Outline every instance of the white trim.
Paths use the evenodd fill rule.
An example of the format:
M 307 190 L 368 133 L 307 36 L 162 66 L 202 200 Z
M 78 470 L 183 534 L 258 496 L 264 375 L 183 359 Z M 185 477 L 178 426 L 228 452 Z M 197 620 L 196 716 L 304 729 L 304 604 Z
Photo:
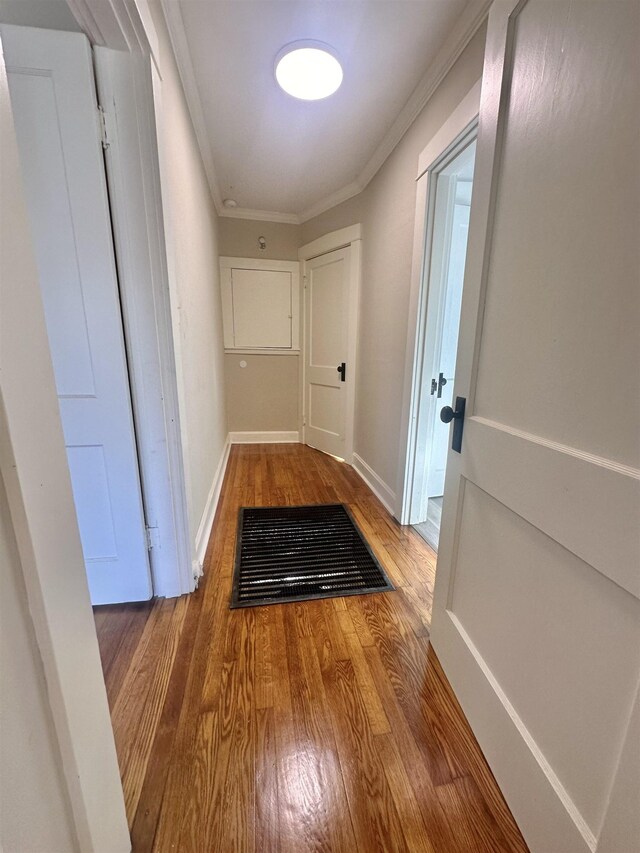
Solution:
M 300 433 L 297 431 L 267 431 L 263 432 L 255 431 L 236 431 L 229 433 L 229 439 L 231 444 L 262 444 L 269 443 L 273 444 L 280 443 L 300 443 Z
M 147 0 L 66 0 L 70 10 L 93 46 L 107 47 L 132 53 L 139 51 L 146 55 L 150 54 L 156 66 L 159 67 L 159 56 L 158 39 Z
M 221 292 L 223 316 L 223 330 L 225 353 L 241 351 L 257 354 L 280 354 L 284 353 L 299 354 L 300 350 L 300 269 L 299 263 L 295 261 L 231 257 L 227 256 L 220 256 L 219 261 Z M 234 320 L 232 274 L 233 269 L 240 270 L 282 271 L 289 273 L 291 277 L 291 348 L 286 348 L 242 347 L 237 350 L 234 345 Z
M 419 155 L 417 181 L 428 171 L 433 168 L 436 162 L 452 144 L 478 117 L 481 93 L 482 80 L 480 77 L 459 104 L 453 111 L 445 123 L 434 136 Z
M 307 244 L 298 249 L 298 257 L 300 261 L 305 261 L 349 245 L 355 241 L 362 239 L 362 225 L 358 223 L 326 234 Z
M 465 714 L 473 717 L 472 728 L 493 773 L 503 790 L 509 790 L 509 805 L 531 850 L 545 850 L 544 841 L 540 836 L 541 821 L 531 818 L 532 807 L 523 807 L 523 792 L 526 786 L 526 799 L 535 805 L 535 815 L 544 815 L 545 831 L 544 838 L 554 837 L 558 844 L 554 849 L 579 853 L 595 853 L 596 840 L 570 795 L 564 787 L 533 736 L 500 686 L 498 681 L 460 622 L 449 609 L 440 615 L 439 630 L 431 640 Z M 465 644 L 468 655 L 454 654 L 447 635 L 455 633 L 456 642 Z
M 300 348 L 294 349 L 280 349 L 258 348 L 254 349 L 246 348 L 225 348 L 225 354 L 238 355 L 244 354 L 249 355 L 265 355 L 288 356 L 300 356 L 301 352 Z
M 172 208 L 169 203 L 171 182 L 167 174 L 167 153 L 162 145 L 166 135 L 163 131 L 168 120 L 166 112 L 163 108 L 162 93 L 162 81 L 154 66 L 152 70 L 153 103 L 157 133 L 157 152 L 160 176 L 158 194 L 165 249 L 165 262 L 170 296 L 171 320 L 178 405 L 178 412 L 186 412 L 186 385 L 184 377 L 184 359 L 182 355 L 182 344 L 179 290 L 175 254 L 175 240 Z M 178 446 L 184 483 L 184 498 L 186 506 L 187 527 L 189 531 L 187 548 L 190 556 L 189 565 L 184 567 L 180 566 L 183 586 L 182 592 L 187 593 L 194 590 L 193 566 L 196 561 L 195 552 L 195 540 L 189 520 L 193 518 L 191 476 L 189 461 L 190 444 L 189 431 L 186 418 L 181 418 L 178 425 L 179 433 Z
M 382 479 L 358 454 L 354 452 L 353 457 L 352 467 L 380 501 L 387 510 L 393 515 L 396 502 L 396 495 Z
M 165 18 L 176 62 L 183 87 L 197 142 L 203 162 L 212 199 L 217 212 L 221 216 L 224 209 L 217 179 L 206 123 L 190 54 L 180 6 L 178 0 L 160 0 L 161 5 Z
M 225 256 L 219 256 L 220 270 L 235 268 L 266 270 L 280 270 L 294 273 L 299 275 L 299 266 L 296 261 L 275 259 L 249 258 Z
M 204 575 L 204 562 L 209 541 L 227 467 L 232 442 L 229 433 L 226 439 L 218 466 L 215 473 L 195 539 L 196 558 L 194 569 L 196 579 Z
M 172 324 L 160 197 L 158 154 L 154 124 L 151 68 L 148 57 L 139 54 L 99 47 L 94 49 L 96 81 L 108 129 L 109 145 L 105 157 L 132 395 L 146 523 L 157 530 L 160 547 L 153 547 L 150 552 L 154 596 L 176 597 L 192 590 L 190 534 L 186 502 Z
M 301 220 L 298 215 L 291 213 L 283 213 L 275 211 L 254 209 L 237 207 L 238 208 L 226 208 L 222 206 L 218 213 L 220 217 L 281 223 L 299 225 Z
M 453 111 L 447 120 L 431 139 L 419 155 L 411 275 L 411 279 L 403 388 L 398 464 L 397 500 L 394 514 L 401 524 L 408 524 L 413 483 L 413 473 L 419 401 L 419 391 L 422 375 L 421 362 L 428 298 L 427 283 L 423 281 L 430 259 L 428 249 L 427 230 L 429 223 L 427 206 L 431 171 L 445 152 L 467 131 L 471 131 L 478 118 L 482 81 L 478 80 Z
M 365 188 L 378 171 L 433 95 L 465 48 L 486 19 L 493 0 L 472 0 L 466 6 L 443 45 L 390 129 L 358 177 L 359 181 Z
M 354 181 L 340 188 L 297 213 L 290 213 L 244 208 L 225 209 L 222 205 L 221 195 L 216 178 L 212 155 L 201 101 L 190 56 L 184 24 L 177 0 L 161 0 L 172 44 L 206 171 L 213 200 L 218 214 L 225 217 L 301 224 L 363 191 L 379 170 L 430 99 L 487 17 L 492 0 L 470 0 L 432 62 L 372 155 Z
M 311 219 L 340 204 L 359 194 L 367 186 L 359 179 L 357 179 L 311 205 L 301 212 L 297 218 L 300 224 L 302 224 Z

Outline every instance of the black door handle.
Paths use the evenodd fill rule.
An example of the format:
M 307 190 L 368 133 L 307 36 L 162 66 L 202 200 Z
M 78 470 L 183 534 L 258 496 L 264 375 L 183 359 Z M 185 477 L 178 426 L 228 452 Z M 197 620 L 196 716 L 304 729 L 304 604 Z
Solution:
M 455 404 L 455 409 L 449 406 L 443 407 L 440 413 L 440 418 L 443 423 L 448 423 L 454 420 L 454 425 L 452 439 L 452 449 L 460 454 L 461 450 L 464 421 L 466 398 L 457 396 Z
M 440 372 L 437 380 L 434 377 L 431 381 L 431 387 L 430 394 L 433 395 L 437 393 L 437 398 L 441 398 L 442 394 L 442 387 L 447 384 L 447 380 L 442 372 Z
M 337 367 L 337 370 L 340 374 L 342 383 L 343 382 L 345 382 L 346 370 L 346 364 L 347 363 L 343 362 Z

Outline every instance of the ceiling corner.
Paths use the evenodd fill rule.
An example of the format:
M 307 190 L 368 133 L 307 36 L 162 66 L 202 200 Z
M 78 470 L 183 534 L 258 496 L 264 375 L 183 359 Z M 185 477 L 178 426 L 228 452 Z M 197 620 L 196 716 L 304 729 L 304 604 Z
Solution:
M 201 101 L 190 55 L 180 4 L 175 0 L 160 0 L 183 89 L 207 178 L 210 192 L 216 211 L 220 215 L 224 215 L 221 195 L 217 180 L 210 143 L 208 137 Z

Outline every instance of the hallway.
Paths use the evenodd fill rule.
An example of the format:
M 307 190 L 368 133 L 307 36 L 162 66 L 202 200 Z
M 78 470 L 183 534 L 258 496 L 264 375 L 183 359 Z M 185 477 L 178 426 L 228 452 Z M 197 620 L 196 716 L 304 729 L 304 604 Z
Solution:
M 249 445 L 233 446 L 201 586 L 195 595 L 145 604 L 99 607 L 95 614 L 134 851 L 398 851 L 523 851 L 527 849 L 429 645 L 428 633 L 435 564 L 432 552 L 414 530 L 399 527 L 351 468 L 303 445 Z M 233 565 L 237 509 L 243 505 L 301 504 L 346 501 L 396 586 L 396 592 L 229 611 L 228 606 Z

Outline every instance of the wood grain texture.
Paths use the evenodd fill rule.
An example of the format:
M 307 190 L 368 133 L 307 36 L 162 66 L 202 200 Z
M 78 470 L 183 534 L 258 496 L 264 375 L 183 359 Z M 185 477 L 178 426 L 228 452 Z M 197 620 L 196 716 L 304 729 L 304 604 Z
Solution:
M 468 853 L 527 849 L 428 641 L 436 556 L 413 529 L 399 526 L 350 467 L 302 445 L 245 445 L 233 447 L 199 589 L 191 596 L 147 604 L 96 608 L 96 620 L 134 851 L 302 853 L 391 852 Z M 396 592 L 229 610 L 238 507 L 245 505 L 292 505 L 343 501 L 349 506 L 396 588 Z

